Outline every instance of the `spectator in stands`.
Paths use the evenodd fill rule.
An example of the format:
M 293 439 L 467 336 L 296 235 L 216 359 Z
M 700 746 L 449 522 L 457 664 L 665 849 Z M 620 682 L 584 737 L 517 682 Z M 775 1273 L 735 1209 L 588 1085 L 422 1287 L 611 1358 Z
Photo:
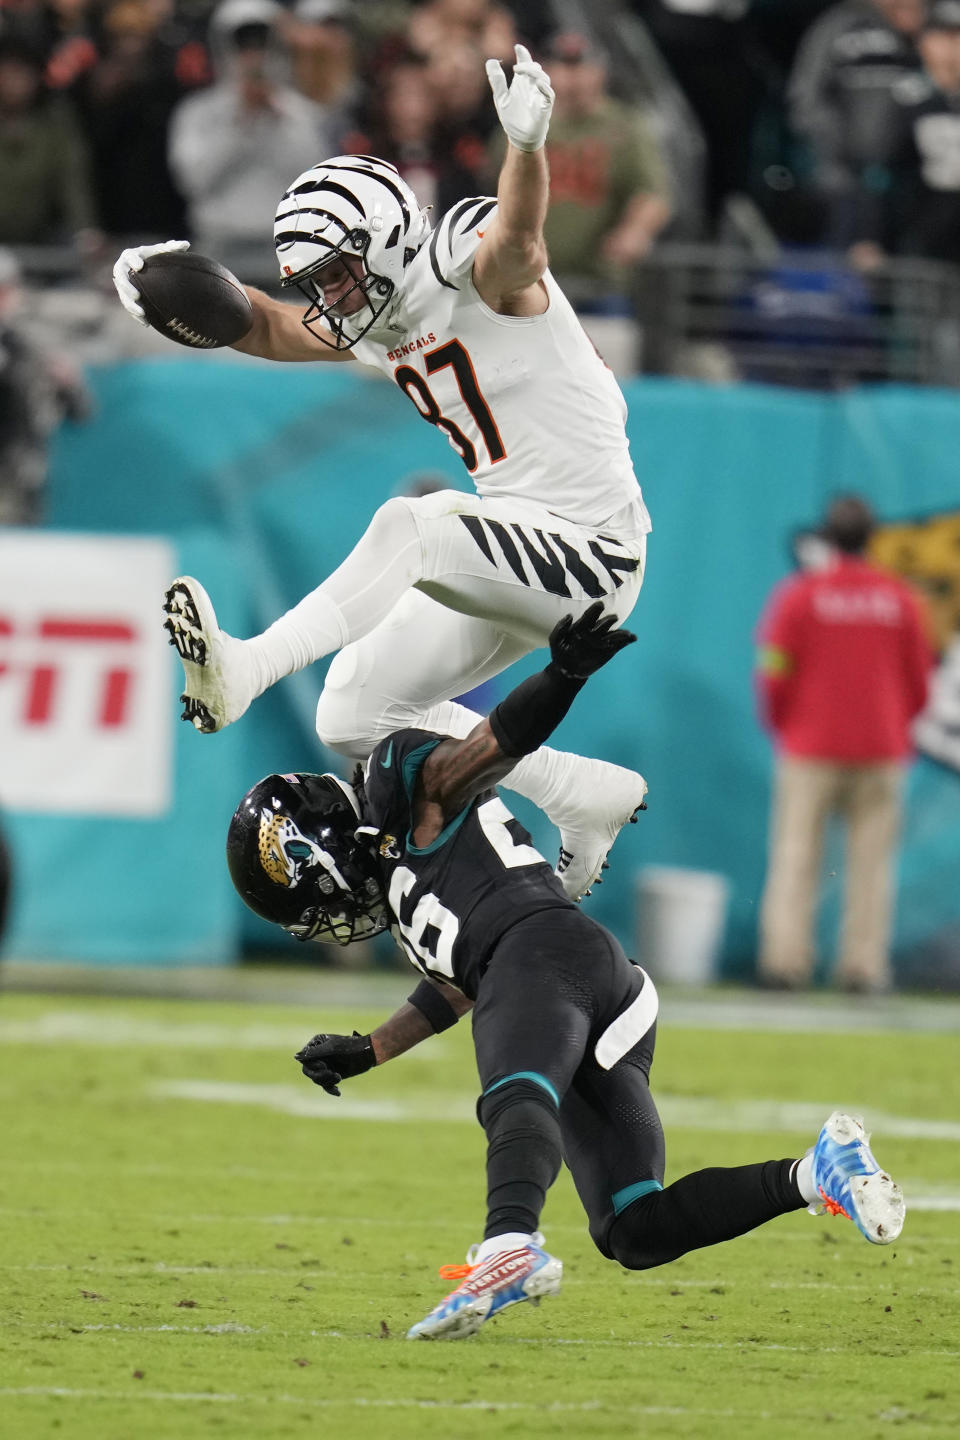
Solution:
M 771 987 L 794 989 L 808 984 L 814 964 L 813 932 L 825 827 L 830 815 L 841 814 L 847 823 L 845 906 L 836 979 L 844 989 L 860 992 L 884 991 L 890 984 L 889 936 L 893 897 L 893 869 L 911 722 L 925 704 L 933 659 L 928 618 L 920 597 L 898 577 L 870 563 L 865 554 L 875 520 L 869 506 L 858 496 L 848 494 L 830 504 L 821 533 L 834 552 L 830 563 L 809 568 L 783 582 L 772 595 L 760 624 L 759 687 L 763 716 L 774 735 L 779 753 L 767 880 L 761 913 L 759 977 Z
M 753 132 L 761 104 L 773 82 L 773 67 L 760 42 L 752 22 L 750 0 L 634 0 L 630 6 L 645 23 L 699 121 L 706 153 L 705 196 L 708 221 L 715 227 L 728 196 L 749 192 Z
M 428 63 L 413 57 L 393 67 L 381 82 L 376 95 L 376 108 L 369 138 L 363 141 L 364 152 L 379 155 L 395 164 L 424 207 L 433 206 L 435 214 L 442 214 L 460 199 L 487 192 L 488 185 L 486 145 L 469 129 L 452 136 L 442 124 L 437 97 L 430 83 Z
M 89 393 L 80 373 L 64 355 L 41 351 L 24 332 L 20 316 L 22 297 L 18 262 L 10 250 L 0 248 L 0 525 L 35 525 L 42 522 L 45 508 L 49 439 L 63 420 L 81 421 L 89 415 L 91 404 Z
M 824 205 L 824 241 L 834 248 L 849 250 L 856 240 L 862 192 L 882 195 L 889 186 L 889 167 L 897 136 L 895 89 L 906 76 L 918 76 L 922 64 L 916 42 L 925 18 L 926 0 L 844 0 L 814 23 L 800 46 L 790 80 L 789 97 L 793 129 L 810 149 L 813 187 Z M 850 259 L 863 268 L 873 267 L 879 258 L 874 249 L 853 249 Z
M 292 55 L 292 79 L 299 92 L 320 106 L 326 113 L 328 127 L 335 149 L 349 148 L 344 141 L 356 129 L 362 101 L 362 89 L 357 70 L 353 12 L 349 0 L 298 0 L 293 9 L 285 18 L 283 33 Z
M 924 77 L 907 77 L 895 90 L 900 122 L 899 141 L 893 157 L 892 199 L 887 222 L 878 224 L 876 215 L 869 216 L 857 238 L 862 243 L 873 242 L 901 254 L 960 264 L 960 0 L 934 0 L 919 43 L 925 69 Z
M 462 54 L 465 48 L 473 55 L 492 56 L 511 66 L 514 61 L 513 46 L 516 39 L 526 38 L 517 29 L 512 14 L 493 0 L 427 0 L 421 5 L 404 7 L 402 23 L 382 29 L 376 36 L 371 36 L 366 11 L 360 19 L 363 31 L 368 35 L 368 83 L 373 91 L 394 66 L 414 58 L 429 64 L 434 61 L 441 66 L 445 54 Z M 468 87 L 473 93 L 473 75 Z
M 170 175 L 167 158 L 167 131 L 171 113 L 187 88 L 180 78 L 181 48 L 170 44 L 161 35 L 162 12 L 149 0 L 113 0 L 102 16 L 101 56 L 77 85 L 76 98 L 90 146 L 96 203 L 103 229 L 112 236 L 161 239 L 183 233 L 186 224 L 184 202 Z
M 671 214 L 669 183 L 661 153 L 642 116 L 607 94 L 605 61 L 582 34 L 566 33 L 555 36 L 548 49 L 551 79 L 557 97 L 547 145 L 551 179 L 551 204 L 545 229 L 552 269 L 564 285 L 572 277 L 592 277 L 618 293 L 626 289 L 630 270 L 646 256 Z
M 54 91 L 71 92 L 79 80 L 97 64 L 98 53 L 94 7 L 90 0 L 49 0 L 44 7 L 44 52 L 46 57 L 45 80 L 47 87 Z
M 71 243 L 92 247 L 96 241 L 96 219 L 90 185 L 88 156 L 68 102 L 44 91 L 42 57 L 17 38 L 0 36 L 0 244 Z
M 437 106 L 439 122 L 450 144 L 467 135 L 473 135 L 480 142 L 485 142 L 497 127 L 484 70 L 483 53 L 472 41 L 456 40 L 446 49 L 438 49 L 426 57 L 426 79 Z
M 836 6 L 838 0 L 752 0 L 749 13 L 764 51 L 770 56 L 778 70 L 784 74 L 790 69 L 802 36 L 824 12 Z
M 232 269 L 272 275 L 276 265 L 270 238 L 276 205 L 292 174 L 334 149 L 325 111 L 281 79 L 289 58 L 278 36 L 281 7 L 272 0 L 222 0 L 210 19 L 211 51 L 218 78 L 213 86 L 181 101 L 172 114 L 169 139 L 169 159 L 174 179 L 187 200 L 189 225 L 197 247 L 214 253 Z
M 436 214 L 444 213 L 450 202 L 441 205 L 438 197 L 440 158 L 437 142 L 437 102 L 427 82 L 426 63 L 411 57 L 407 62 L 395 66 L 386 76 L 378 95 L 379 115 L 374 141 L 368 151 L 393 162 L 414 191 L 422 207 L 433 206 Z
M 513 17 L 510 12 L 493 0 L 427 0 L 412 11 L 406 26 L 406 42 L 411 51 L 428 59 L 458 45 L 468 44 L 485 57 L 493 57 L 511 65 L 514 60 L 514 45 L 518 37 Z

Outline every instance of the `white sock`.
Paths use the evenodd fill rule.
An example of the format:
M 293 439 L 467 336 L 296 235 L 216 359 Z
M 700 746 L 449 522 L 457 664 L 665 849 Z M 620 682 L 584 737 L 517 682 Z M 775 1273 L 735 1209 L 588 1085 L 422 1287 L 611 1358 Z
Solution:
M 519 760 L 502 782 L 508 788 L 530 800 L 547 815 L 553 824 L 562 829 L 570 815 L 571 803 L 591 796 L 595 793 L 596 776 L 587 772 L 595 767 L 595 763 L 575 754 L 559 751 L 547 746 L 541 746 L 535 751 Z
M 510 1232 L 484 1240 L 478 1247 L 475 1258 L 474 1263 L 480 1264 L 497 1254 L 529 1245 L 534 1238 L 530 1233 Z
M 813 1172 L 813 1157 L 810 1153 L 795 1163 L 794 1178 L 802 1197 L 808 1205 L 818 1200 L 819 1196 L 814 1183 Z
M 262 634 L 244 642 L 249 656 L 255 667 L 259 695 L 280 679 L 305 668 L 310 664 L 326 655 L 338 650 L 347 642 L 348 632 L 341 611 L 320 586 L 271 625 Z

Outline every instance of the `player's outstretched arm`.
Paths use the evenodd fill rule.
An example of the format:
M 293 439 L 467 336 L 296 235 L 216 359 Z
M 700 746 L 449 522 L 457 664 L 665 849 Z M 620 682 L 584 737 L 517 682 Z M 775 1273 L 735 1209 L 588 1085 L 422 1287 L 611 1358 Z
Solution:
M 474 285 L 484 302 L 499 312 L 536 313 L 545 307 L 545 296 L 526 294 L 536 287 L 548 263 L 543 231 L 549 200 L 549 178 L 544 146 L 555 96 L 547 75 L 522 45 L 516 45 L 517 62 L 509 86 L 498 60 L 488 60 L 486 68 L 499 118 L 509 141 L 498 184 L 498 208 L 476 253 L 473 270 Z
M 559 724 L 587 679 L 637 637 L 631 632 L 617 628 L 616 616 L 603 613 L 603 601 L 594 602 L 578 619 L 566 615 L 555 627 L 549 638 L 551 661 L 544 670 L 522 682 L 462 740 L 445 740 L 429 754 L 420 772 L 414 797 L 413 838 L 418 848 L 432 843 L 450 820 L 483 790 L 503 780 L 519 758 L 539 748 Z
M 279 302 L 253 287 L 244 287 L 253 311 L 253 322 L 248 332 L 231 347 L 256 357 L 282 361 L 350 360 L 351 352 L 328 346 L 302 325 L 303 308 Z M 164 253 L 183 251 L 189 248 L 189 241 L 168 241 L 159 244 L 125 249 L 118 258 L 113 268 L 113 280 L 122 305 L 130 317 L 145 327 L 148 323 L 136 278 L 147 260 Z
M 249 286 L 245 288 L 253 310 L 253 322 L 250 329 L 232 348 L 255 357 L 287 362 L 323 361 L 348 361 L 353 358 L 351 350 L 336 349 L 332 341 L 329 345 L 302 324 L 305 308 L 273 299 L 261 291 Z

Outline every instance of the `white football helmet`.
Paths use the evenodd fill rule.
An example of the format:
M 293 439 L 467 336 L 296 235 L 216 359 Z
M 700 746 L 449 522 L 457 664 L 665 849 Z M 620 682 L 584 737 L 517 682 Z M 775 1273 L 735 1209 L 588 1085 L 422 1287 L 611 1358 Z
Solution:
M 332 334 L 336 348 L 347 349 L 381 321 L 399 299 L 406 270 L 430 232 L 430 223 L 412 191 L 391 163 L 366 155 L 341 155 L 330 159 L 301 174 L 283 195 L 275 218 L 275 243 L 284 287 L 297 285 L 311 302 L 302 323 L 329 343 Z M 319 273 L 336 260 L 355 278 L 330 301 L 325 300 Z

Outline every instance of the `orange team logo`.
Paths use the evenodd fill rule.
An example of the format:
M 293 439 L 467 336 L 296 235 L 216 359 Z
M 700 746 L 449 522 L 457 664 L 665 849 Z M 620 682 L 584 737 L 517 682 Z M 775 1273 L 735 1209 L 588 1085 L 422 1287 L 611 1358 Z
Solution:
M 960 511 L 949 511 L 915 521 L 880 525 L 871 540 L 870 559 L 902 576 L 924 594 L 932 620 L 933 640 L 942 660 L 932 682 L 930 703 L 915 725 L 914 739 L 920 751 L 960 771 Z

